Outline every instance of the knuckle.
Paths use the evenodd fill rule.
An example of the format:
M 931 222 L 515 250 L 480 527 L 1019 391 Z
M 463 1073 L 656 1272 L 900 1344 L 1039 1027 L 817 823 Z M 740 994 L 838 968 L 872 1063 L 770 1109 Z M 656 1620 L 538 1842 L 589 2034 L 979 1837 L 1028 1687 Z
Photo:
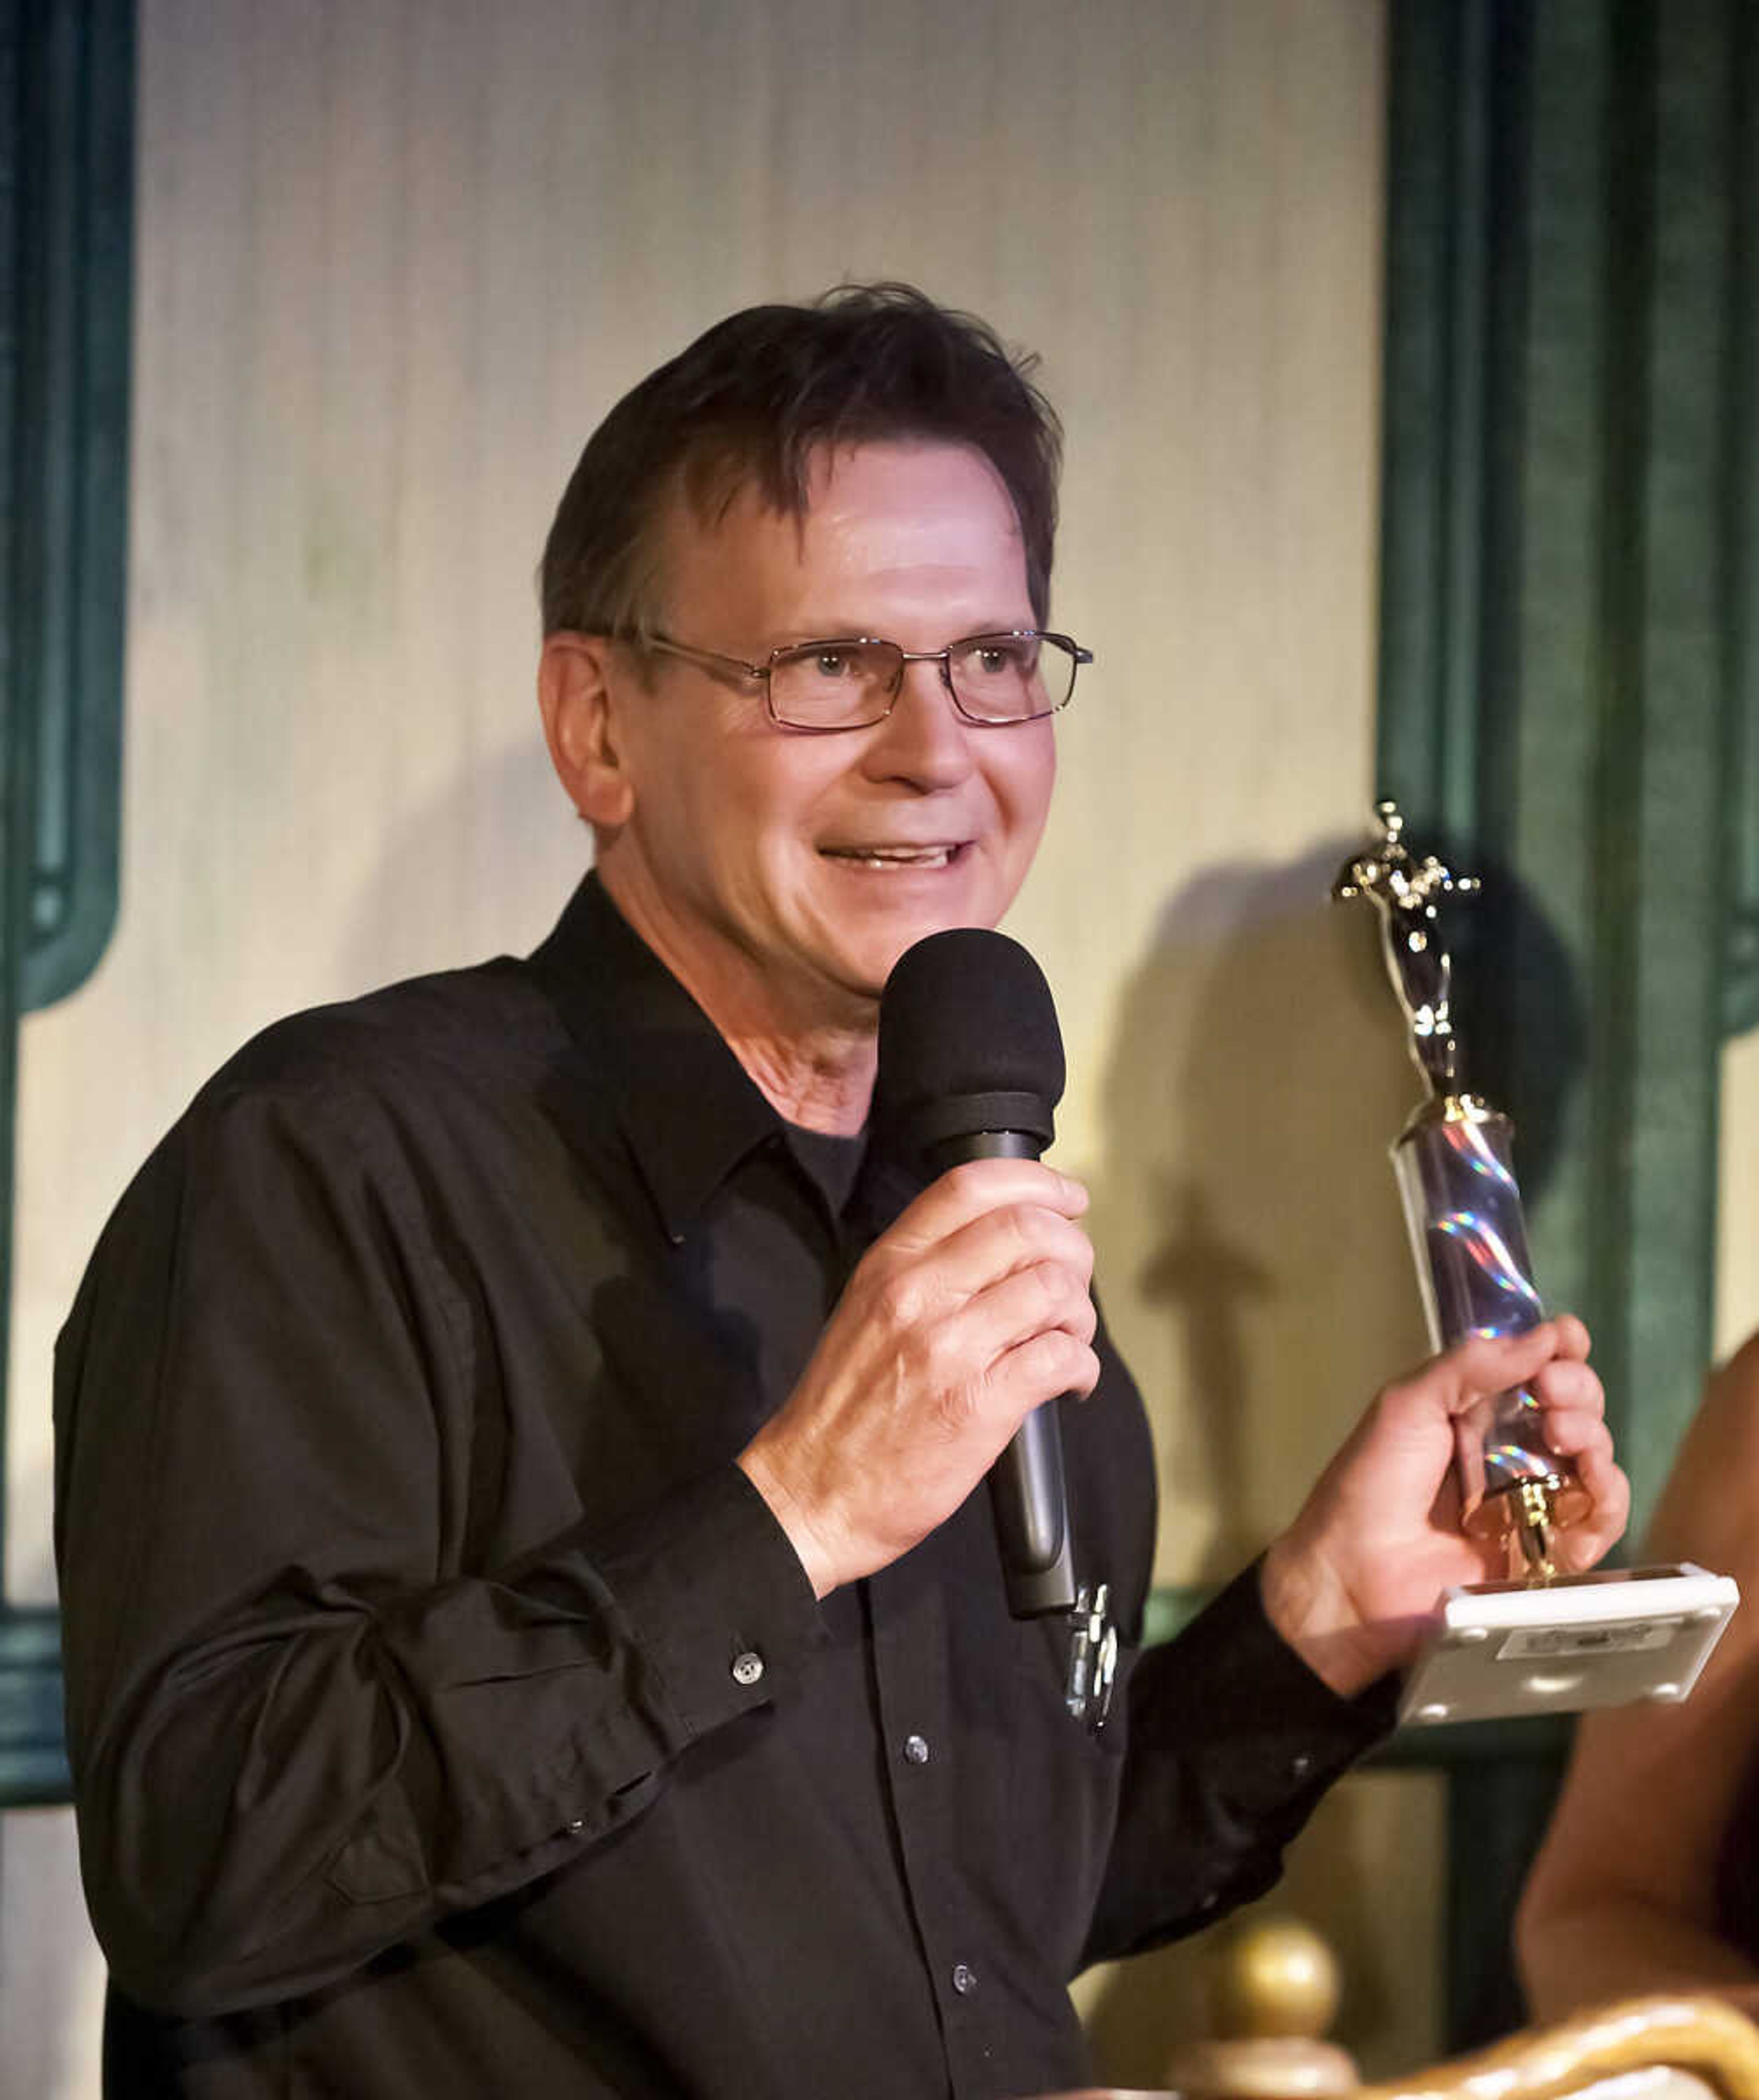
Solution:
M 910 1270 L 898 1270 L 886 1276 L 879 1283 L 874 1297 L 873 1315 L 891 1335 L 900 1335 L 911 1332 L 920 1324 L 921 1295 L 919 1282 Z
M 1086 1277 L 1081 1269 L 1062 1261 L 1045 1264 L 1060 1322 L 1066 1326 L 1089 1321 L 1092 1314 L 1092 1303 Z
M 1399 1380 L 1385 1384 L 1377 1391 L 1370 1404 L 1368 1413 L 1371 1422 L 1377 1425 L 1391 1426 L 1401 1420 L 1411 1406 L 1412 1381 Z
M 1079 1268 L 1059 1264 L 1049 1265 L 1054 1314 L 1058 1325 L 1086 1341 L 1096 1330 L 1097 1317 L 1085 1274 Z
M 1047 1370 L 1055 1391 L 1076 1393 L 1085 1396 L 1098 1384 L 1100 1374 L 1099 1360 L 1092 1348 L 1078 1336 L 1064 1331 L 1057 1336 Z
M 1068 1280 L 1065 1271 L 1054 1260 L 1041 1260 L 1020 1273 L 1022 1283 L 1031 1296 L 1029 1315 L 1042 1323 L 1053 1321 L 1065 1310 L 1068 1299 Z
M 968 1161 L 954 1165 L 931 1184 L 926 1193 L 931 1195 L 938 1189 L 947 1196 L 966 1202 L 975 1200 L 980 1196 L 983 1185 L 983 1170 L 988 1162 L 980 1161 Z

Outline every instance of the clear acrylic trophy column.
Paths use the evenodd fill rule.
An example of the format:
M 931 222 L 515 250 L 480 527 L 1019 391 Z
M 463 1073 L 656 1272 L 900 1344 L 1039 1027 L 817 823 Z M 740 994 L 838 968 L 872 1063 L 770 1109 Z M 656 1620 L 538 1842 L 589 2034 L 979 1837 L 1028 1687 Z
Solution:
M 1438 1602 L 1430 1637 L 1404 1688 L 1400 1719 L 1423 1724 L 1686 1697 L 1739 1599 L 1734 1582 L 1691 1565 L 1560 1573 L 1557 1535 L 1584 1512 L 1587 1500 L 1569 1465 L 1545 1447 L 1537 1402 L 1519 1388 L 1490 1398 L 1461 1420 L 1457 1456 L 1464 1528 L 1474 1537 L 1507 1541 L 1508 1580 L 1447 1590 Z M 1395 805 L 1380 803 L 1378 840 L 1341 871 L 1333 894 L 1367 899 L 1378 909 L 1387 971 L 1409 1027 L 1412 1052 L 1427 1091 L 1391 1151 L 1434 1345 L 1441 1350 L 1474 1335 L 1518 1335 L 1545 1317 L 1532 1277 L 1509 1117 L 1464 1090 L 1450 1012 L 1451 959 L 1441 940 L 1436 899 L 1475 892 L 1477 881 L 1409 852 Z

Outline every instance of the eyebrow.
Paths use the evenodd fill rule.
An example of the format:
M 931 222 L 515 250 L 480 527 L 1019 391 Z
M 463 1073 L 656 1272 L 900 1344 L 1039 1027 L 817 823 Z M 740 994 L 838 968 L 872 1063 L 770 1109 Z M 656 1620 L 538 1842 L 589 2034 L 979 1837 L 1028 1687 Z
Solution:
M 868 624 L 855 620 L 838 624 L 828 624 L 783 630 L 789 638 L 771 643 L 771 647 L 793 647 L 818 641 L 865 639 L 892 641 L 895 638 L 879 633 Z M 946 638 L 946 642 L 988 634 L 1043 631 L 1030 616 L 1023 624 L 1004 620 L 966 627 Z

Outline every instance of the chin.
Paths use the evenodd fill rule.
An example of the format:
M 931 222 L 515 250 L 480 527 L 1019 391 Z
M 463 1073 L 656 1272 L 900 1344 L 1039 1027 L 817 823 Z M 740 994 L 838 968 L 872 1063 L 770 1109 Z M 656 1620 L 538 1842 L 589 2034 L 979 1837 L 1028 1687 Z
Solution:
M 992 896 L 979 893 L 977 885 L 948 885 L 944 894 L 899 901 L 882 913 L 824 911 L 820 917 L 815 942 L 824 975 L 855 999 L 877 1002 L 894 965 L 909 947 L 933 934 L 957 928 L 994 926 L 1003 908 Z
M 877 1000 L 895 964 L 909 948 L 935 934 L 957 928 L 990 923 L 962 914 L 925 915 L 894 933 L 891 938 L 880 942 L 864 943 L 860 951 L 849 956 L 842 979 L 849 987 Z

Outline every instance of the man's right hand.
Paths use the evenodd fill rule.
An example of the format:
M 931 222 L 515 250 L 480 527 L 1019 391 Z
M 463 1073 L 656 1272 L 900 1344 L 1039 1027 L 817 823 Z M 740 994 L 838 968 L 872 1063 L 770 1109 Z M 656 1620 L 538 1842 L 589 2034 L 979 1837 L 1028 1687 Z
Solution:
M 787 1533 L 819 1596 L 895 1560 L 959 1507 L 1032 1409 L 1065 1392 L 1086 1395 L 1098 1381 L 1091 1244 L 1077 1223 L 1089 1201 L 1082 1185 L 1035 1160 L 991 1159 L 963 1164 L 940 1177 L 873 1243 L 853 1273 L 798 1386 L 738 1461 Z

